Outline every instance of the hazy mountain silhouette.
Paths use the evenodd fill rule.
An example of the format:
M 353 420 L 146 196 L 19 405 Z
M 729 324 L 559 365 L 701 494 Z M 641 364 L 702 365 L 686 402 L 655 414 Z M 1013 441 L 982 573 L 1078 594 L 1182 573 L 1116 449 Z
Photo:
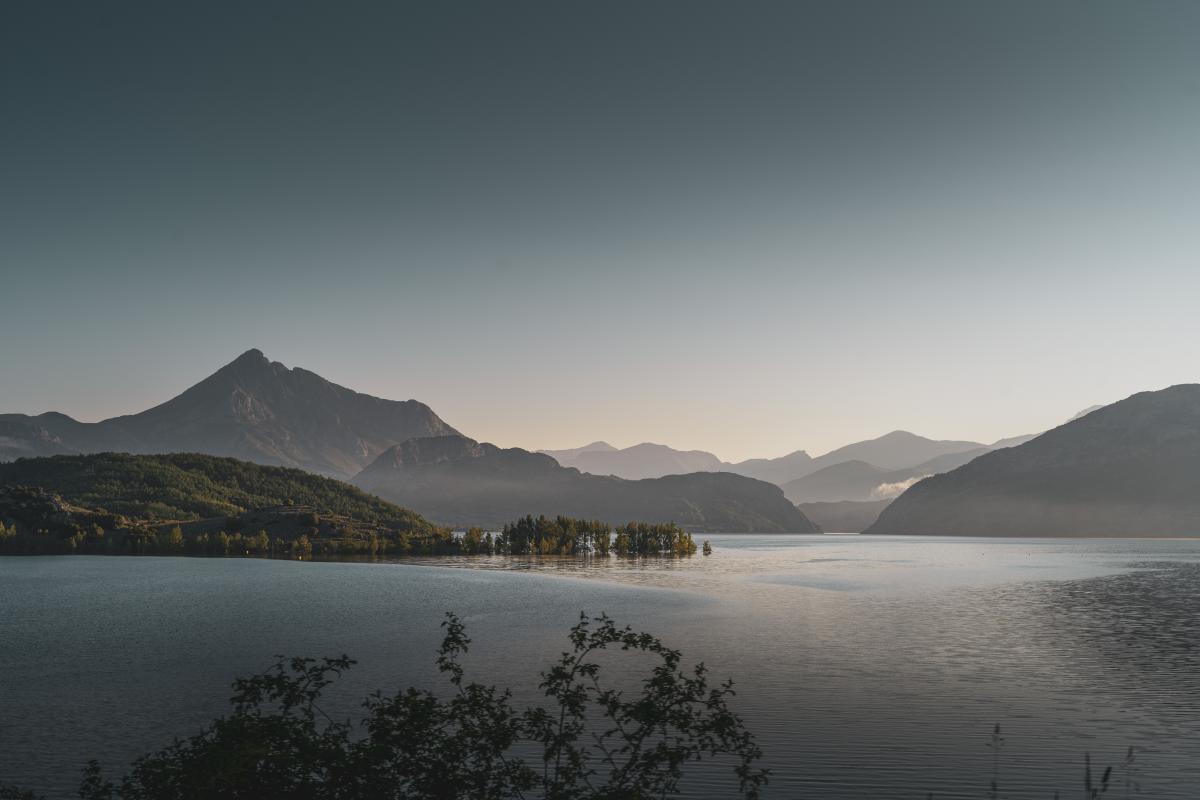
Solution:
M 251 350 L 176 397 L 144 412 L 86 424 L 58 413 L 0 416 L 0 461 L 30 455 L 111 451 L 141 454 L 193 452 L 232 457 L 261 464 L 297 467 L 330 476 L 353 476 L 388 447 L 412 437 L 457 434 L 427 406 L 414 400 L 392 401 L 361 394 L 332 383 L 311 372 L 269 361 L 259 350 Z
M 764 458 L 752 459 L 725 465 L 724 470 L 780 485 L 814 471 L 813 459 L 806 451 L 798 450 L 787 455 L 772 459 Z
M 1134 395 L 1122 401 L 1089 412 L 1022 445 L 990 452 L 955 470 L 920 481 L 885 509 L 867 533 L 1020 536 L 1171 536 L 1200 534 L 1200 385 L 1190 384 Z
M 934 440 L 905 431 L 894 431 L 877 438 L 847 445 L 813 459 L 814 470 L 839 463 L 856 460 L 863 461 L 885 470 L 897 470 L 915 466 L 939 456 L 975 450 L 986 447 L 982 442 Z
M 577 450 L 542 452 L 555 458 L 560 465 L 572 467 L 594 475 L 611 475 L 628 479 L 637 479 L 659 477 L 666 475 L 705 471 L 720 471 L 724 465 L 714 454 L 703 451 L 680 451 L 661 444 L 644 443 L 621 449 L 612 448 L 601 441 Z
M 825 532 L 836 533 L 860 533 L 876 521 L 880 513 L 891 503 L 892 499 L 871 501 L 852 501 L 818 502 L 799 504 L 800 510 Z
M 777 484 L 811 472 L 811 458 L 805 451 L 797 451 L 782 457 L 773 459 L 758 458 L 736 463 L 723 462 L 712 453 L 700 450 L 684 451 L 653 443 L 644 443 L 619 450 L 603 441 L 577 448 L 565 450 L 541 450 L 537 452 L 552 456 L 562 466 L 572 467 L 596 475 L 612 475 L 628 479 L 652 478 L 673 474 L 704 471 L 710 472 L 725 471 Z
M 525 514 L 563 515 L 612 521 L 674 522 L 693 530 L 721 531 L 816 532 L 816 527 L 771 484 L 729 473 L 696 473 L 637 480 L 581 473 L 578 469 L 562 466 L 548 455 L 515 448 L 503 449 L 460 436 L 414 439 L 390 448 L 351 482 L 392 502 L 405 503 L 434 520 L 454 526 L 496 526 Z
M 912 467 L 898 470 L 887 470 L 860 460 L 854 460 L 835 464 L 789 482 L 782 487 L 788 499 L 795 503 L 850 501 L 870 501 L 895 498 L 917 480 L 955 468 L 989 451 L 986 446 L 968 451 L 944 454 Z
M 1009 437 L 998 440 L 990 445 L 990 449 L 996 449 L 1017 446 L 1033 439 L 1040 435 L 1040 433 Z
M 1076 413 L 1071 419 L 1071 421 L 1081 418 L 1095 411 L 1105 407 L 1102 405 L 1093 405 Z
M 778 458 L 757 458 L 734 463 L 723 462 L 714 454 L 701 450 L 684 451 L 653 443 L 645 443 L 622 449 L 600 442 L 569 450 L 543 450 L 539 452 L 552 456 L 562 465 L 597 475 L 613 475 L 629 479 L 636 479 L 702 471 L 724 471 L 783 485 L 827 467 L 850 461 L 865 461 L 888 471 L 915 466 L 939 456 L 987 448 L 978 442 L 937 441 L 902 431 L 896 431 L 876 439 L 850 444 L 814 459 L 806 451 L 798 450 Z
M 595 441 L 582 447 L 576 448 L 557 450 L 544 449 L 536 451 L 550 456 L 564 466 L 574 466 L 568 463 L 578 456 L 583 453 L 596 451 L 609 452 L 617 451 L 617 448 L 606 442 L 602 441 Z

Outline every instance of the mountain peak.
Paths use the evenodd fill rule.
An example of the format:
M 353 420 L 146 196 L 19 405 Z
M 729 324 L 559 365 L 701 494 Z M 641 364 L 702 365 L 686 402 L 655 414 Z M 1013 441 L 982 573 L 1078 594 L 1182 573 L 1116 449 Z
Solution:
M 266 360 L 264 352 L 257 348 L 250 348 L 238 357 L 238 361 L 247 359 L 260 360 Z
M 1196 475 L 1200 474 L 1200 385 L 1182 385 L 1154 392 L 1142 392 L 1072 420 L 1022 444 L 989 452 L 951 471 L 917 483 L 888 508 L 868 531 L 872 533 L 918 533 L 925 535 L 1056 536 L 1193 536 L 1200 528 Z
M 270 366 L 272 362 L 268 359 L 262 351 L 256 348 L 251 348 L 226 365 L 225 369 L 232 368 L 258 368 Z
M 172 399 L 142 412 L 95 423 L 78 423 L 64 416 L 47 414 L 40 424 L 49 435 L 61 438 L 62 445 L 50 450 L 38 443 L 38 432 L 25 425 L 20 439 L 27 444 L 0 447 L 0 456 L 64 451 L 89 453 L 107 451 L 137 453 L 192 452 L 234 457 L 261 464 L 297 467 L 331 476 L 352 477 L 390 446 L 413 438 L 457 433 L 427 406 L 414 400 L 394 401 L 361 394 L 328 381 L 313 373 L 269 360 L 260 349 L 252 348 Z

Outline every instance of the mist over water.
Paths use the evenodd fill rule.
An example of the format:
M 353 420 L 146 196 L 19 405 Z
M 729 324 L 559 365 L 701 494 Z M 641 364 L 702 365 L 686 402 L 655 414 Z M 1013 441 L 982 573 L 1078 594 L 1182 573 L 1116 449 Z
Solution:
M 760 739 L 773 777 L 765 797 L 904 798 L 983 796 L 992 775 L 992 751 L 985 745 L 995 722 L 1003 727 L 999 783 L 1006 798 L 1069 796 L 1080 789 L 1085 749 L 1100 766 L 1118 763 L 1134 745 L 1143 797 L 1190 799 L 1200 782 L 1200 650 L 1200 540 L 1021 540 L 750 535 L 713 537 L 714 556 L 672 560 L 593 561 L 562 558 L 428 559 L 389 564 L 138 558 L 5 558 L 0 566 L 0 776 L 61 797 L 71 796 L 84 760 L 98 756 L 111 771 L 123 770 L 131 759 L 223 713 L 231 679 L 266 666 L 274 654 L 334 655 L 346 652 L 361 662 L 329 698 L 340 714 L 351 715 L 369 689 L 434 685 L 433 655 L 444 610 L 461 612 L 474 640 L 467 666 L 476 679 L 512 685 L 529 698 L 536 674 L 564 647 L 566 630 L 580 612 L 603 613 L 655 634 L 738 685 L 737 708 Z M 725 772 L 703 766 L 688 785 L 692 797 L 722 796 Z

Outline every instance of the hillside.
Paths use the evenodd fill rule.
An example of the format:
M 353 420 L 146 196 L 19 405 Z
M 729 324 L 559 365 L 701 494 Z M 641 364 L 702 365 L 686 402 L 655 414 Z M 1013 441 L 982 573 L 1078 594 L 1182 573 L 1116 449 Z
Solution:
M 826 468 L 853 461 L 869 463 L 887 471 L 913 468 L 935 459 L 973 451 L 982 452 L 988 448 L 978 442 L 934 440 L 903 431 L 896 431 L 874 439 L 850 444 L 815 458 L 802 449 L 777 458 L 756 458 L 734 463 L 724 462 L 712 453 L 698 450 L 685 451 L 658 444 L 645 443 L 622 449 L 615 448 L 605 442 L 597 442 L 575 449 L 538 451 L 556 459 L 560 465 L 596 475 L 610 475 L 630 479 L 650 478 L 692 472 L 730 472 L 783 486 Z
M 786 484 L 782 487 L 788 499 L 797 504 L 819 502 L 889 500 L 897 496 L 918 480 L 959 466 L 987 452 L 987 448 L 957 453 L 946 454 L 909 468 L 897 470 L 886 470 L 859 460 L 843 462 L 829 466 Z
M 137 455 L 108 453 L 83 456 L 55 456 L 0 464 L 0 485 L 36 486 L 78 506 L 149 520 L 190 520 L 235 514 L 252 509 L 276 506 L 305 505 L 363 522 L 389 521 L 416 526 L 426 524 L 418 515 L 368 494 L 351 485 L 296 469 L 263 466 L 228 458 L 197 454 Z
M 816 502 L 799 504 L 799 508 L 817 525 L 825 532 L 836 533 L 860 533 L 876 521 L 883 509 L 891 503 L 891 499 L 871 501 L 854 501 Z
M 448 539 L 448 533 L 412 512 L 365 493 L 353 486 L 294 469 L 261 466 L 226 458 L 192 454 L 137 456 L 124 453 L 26 459 L 0 465 L 0 552 L 200 553 L 205 554 L 342 554 L 404 552 L 415 546 L 427 550 Z M 303 552 L 291 553 L 298 541 Z M 177 530 L 178 539 L 171 541 L 170 533 Z
M 978 442 L 947 440 L 934 440 L 905 431 L 895 431 L 876 438 L 847 445 L 813 459 L 813 471 L 836 464 L 855 460 L 865 462 L 885 470 L 897 470 L 916 466 L 939 456 L 975 450 L 986 446 Z
M 261 464 L 295 467 L 334 477 L 351 477 L 387 448 L 409 438 L 457 433 L 427 406 L 414 400 L 392 401 L 361 394 L 332 383 L 311 372 L 269 361 L 260 351 L 252 349 L 171 400 L 143 412 L 88 424 L 54 412 L 34 416 L 0 415 L 0 461 L 21 457 L 70 453 L 123 452 L 141 454 L 196 452 L 232 457 Z
M 758 458 L 725 465 L 723 469 L 727 471 L 776 484 L 781 486 L 789 481 L 810 473 L 814 470 L 813 460 L 805 450 L 798 450 L 784 456 L 776 458 Z
M 1092 411 L 1021 445 L 988 453 L 955 470 L 918 482 L 889 506 L 866 533 L 903 534 L 1025 536 L 1200 536 L 1200 385 L 1190 384 L 1134 395 L 1122 401 Z
M 637 480 L 587 474 L 561 466 L 548 455 L 513 448 L 503 449 L 463 437 L 437 437 L 409 441 L 388 450 L 354 479 L 355 485 L 407 506 L 438 522 L 459 526 L 495 526 L 523 514 L 653 522 L 673 522 L 692 530 L 717 531 L 814 532 L 816 527 L 771 484 L 728 473 L 698 473 Z
M 573 466 L 570 462 L 581 454 L 587 452 L 595 451 L 612 452 L 617 451 L 617 448 L 604 441 L 596 441 L 580 447 L 556 450 L 544 449 L 536 451 L 550 456 L 564 466 Z

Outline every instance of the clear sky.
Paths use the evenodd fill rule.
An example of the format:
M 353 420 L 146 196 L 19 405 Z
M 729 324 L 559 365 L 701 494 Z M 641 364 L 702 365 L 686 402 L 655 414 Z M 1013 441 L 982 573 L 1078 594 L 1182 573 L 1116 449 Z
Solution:
M 251 347 L 359 390 L 395 399 L 420 398 L 467 435 L 508 446 L 567 447 L 602 438 L 620 446 L 648 440 L 739 458 L 826 449 L 900 428 L 935 437 L 986 440 L 1043 429 L 1090 405 L 1200 377 L 1200 2 L 678 2 L 193 3 L 33 2 L 0 5 L 0 411 L 62 411 L 87 421 L 141 409 L 166 399 Z

